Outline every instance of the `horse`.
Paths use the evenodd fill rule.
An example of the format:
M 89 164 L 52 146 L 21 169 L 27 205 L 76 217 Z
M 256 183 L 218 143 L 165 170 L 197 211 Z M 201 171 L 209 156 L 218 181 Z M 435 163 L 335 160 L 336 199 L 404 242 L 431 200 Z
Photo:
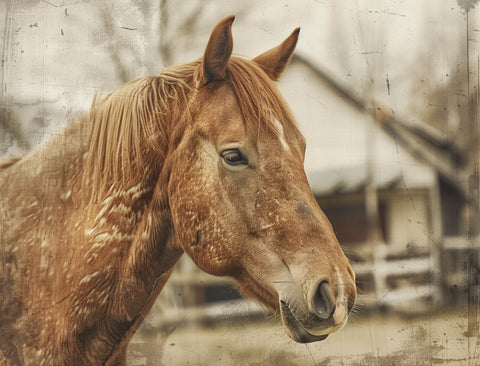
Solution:
M 355 275 L 337 240 L 332 226 L 318 205 L 309 186 L 303 166 L 306 144 L 299 127 L 276 85 L 296 46 L 300 29 L 296 29 L 278 46 L 252 59 L 233 56 L 232 24 L 235 16 L 228 16 L 214 27 L 202 57 L 192 62 L 167 68 L 158 76 L 141 78 L 121 86 L 103 99 L 95 97 L 89 112 L 79 116 L 60 134 L 51 138 L 43 148 L 0 164 L 1 205 L 0 226 L 1 252 L 0 359 L 4 364 L 65 365 L 125 364 L 128 343 L 149 311 L 182 254 L 186 252 L 200 269 L 213 275 L 231 277 L 244 296 L 252 298 L 279 316 L 289 337 L 300 343 L 320 341 L 344 326 L 356 299 Z

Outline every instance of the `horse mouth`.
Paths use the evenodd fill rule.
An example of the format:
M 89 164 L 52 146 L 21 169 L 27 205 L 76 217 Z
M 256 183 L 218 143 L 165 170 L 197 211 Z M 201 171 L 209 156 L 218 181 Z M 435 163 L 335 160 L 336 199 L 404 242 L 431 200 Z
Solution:
M 287 330 L 287 334 L 295 341 L 299 343 L 309 343 L 323 340 L 327 338 L 330 332 L 326 329 L 327 334 L 321 334 L 317 335 L 313 334 L 306 329 L 295 317 L 287 302 L 280 300 L 280 306 L 281 318 Z

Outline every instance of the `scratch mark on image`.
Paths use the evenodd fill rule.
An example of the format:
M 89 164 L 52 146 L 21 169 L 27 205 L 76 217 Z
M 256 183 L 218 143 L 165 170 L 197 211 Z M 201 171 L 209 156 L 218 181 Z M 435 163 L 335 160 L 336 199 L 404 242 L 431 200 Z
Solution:
M 390 97 L 390 84 L 388 74 L 386 74 L 386 82 L 388 94 Z

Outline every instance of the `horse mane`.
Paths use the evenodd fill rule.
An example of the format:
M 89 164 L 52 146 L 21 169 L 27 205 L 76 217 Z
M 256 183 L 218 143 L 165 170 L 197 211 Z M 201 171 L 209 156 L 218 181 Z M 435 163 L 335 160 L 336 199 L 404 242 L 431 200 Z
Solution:
M 95 98 L 87 121 L 92 127 L 84 176 L 83 184 L 91 189 L 93 199 L 113 186 L 133 180 L 148 173 L 149 166 L 154 156 L 152 152 L 161 157 L 165 156 L 168 143 L 168 129 L 179 109 L 173 107 L 181 104 L 185 99 L 186 94 L 191 88 L 191 79 L 196 68 L 195 62 L 173 67 L 165 70 L 161 75 L 154 77 L 144 77 L 125 84 L 111 93 L 102 100 Z
M 201 59 L 193 62 L 168 68 L 157 77 L 144 77 L 125 84 L 111 93 L 104 100 L 94 99 L 88 119 L 92 128 L 83 182 L 92 191 L 92 198 L 97 197 L 112 187 L 129 181 L 134 182 L 138 181 L 138 177 L 144 177 L 153 163 L 162 163 L 168 148 L 168 130 L 183 111 L 181 107 L 187 106 L 186 97 L 189 91 L 201 88 L 203 64 Z M 246 127 L 258 137 L 261 132 L 270 131 L 276 134 L 275 120 L 283 125 L 295 123 L 290 111 L 280 94 L 275 84 L 258 65 L 249 60 L 238 57 L 231 57 L 227 66 L 227 78 L 237 98 Z

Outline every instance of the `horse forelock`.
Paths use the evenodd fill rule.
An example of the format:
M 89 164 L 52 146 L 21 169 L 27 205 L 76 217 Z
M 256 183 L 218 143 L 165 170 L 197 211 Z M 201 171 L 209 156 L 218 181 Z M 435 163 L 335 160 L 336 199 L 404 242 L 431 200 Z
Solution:
M 277 124 L 280 123 L 283 128 L 290 126 L 299 129 L 286 103 L 278 90 L 277 86 L 259 66 L 255 62 L 239 57 L 232 57 L 227 66 L 228 78 L 238 101 L 244 122 L 248 130 L 257 136 L 262 132 L 271 132 L 277 135 L 282 131 L 278 130 Z

